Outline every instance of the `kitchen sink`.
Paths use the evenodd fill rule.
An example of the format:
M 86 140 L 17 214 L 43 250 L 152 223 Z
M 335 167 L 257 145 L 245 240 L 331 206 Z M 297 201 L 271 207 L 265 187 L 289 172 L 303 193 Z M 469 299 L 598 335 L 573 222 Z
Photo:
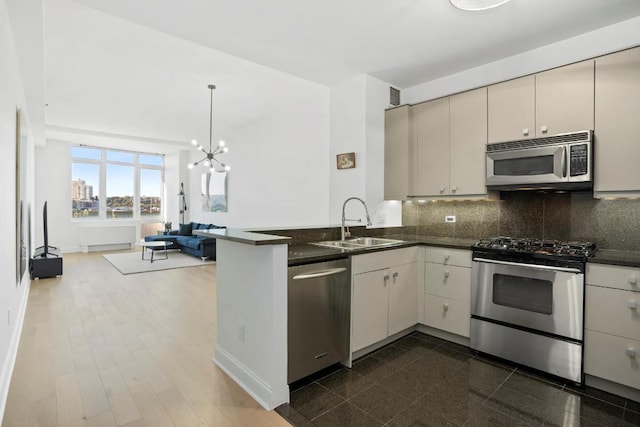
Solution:
M 347 249 L 345 250 L 354 249 L 362 249 L 362 245 L 350 243 L 345 241 L 322 241 L 318 242 L 314 242 L 310 244 L 320 246 L 333 248 L 340 249 Z
M 347 242 L 365 246 L 382 246 L 403 243 L 403 241 L 401 240 L 390 239 L 373 237 L 359 237 L 361 238 L 356 238 L 348 240 Z
M 323 241 L 310 243 L 314 245 L 339 249 L 350 250 L 373 248 L 386 246 L 396 244 L 403 243 L 402 240 L 368 237 L 362 237 L 360 238 L 356 238 L 345 241 L 338 240 L 336 241 Z

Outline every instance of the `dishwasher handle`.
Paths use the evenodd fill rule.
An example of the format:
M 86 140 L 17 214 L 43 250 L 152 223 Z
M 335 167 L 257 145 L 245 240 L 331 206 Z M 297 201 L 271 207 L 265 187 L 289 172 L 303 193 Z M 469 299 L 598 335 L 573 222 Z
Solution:
M 293 280 L 301 280 L 315 278 L 328 276 L 341 273 L 346 271 L 347 269 L 343 267 L 339 268 L 336 268 L 307 273 L 297 275 L 293 277 Z

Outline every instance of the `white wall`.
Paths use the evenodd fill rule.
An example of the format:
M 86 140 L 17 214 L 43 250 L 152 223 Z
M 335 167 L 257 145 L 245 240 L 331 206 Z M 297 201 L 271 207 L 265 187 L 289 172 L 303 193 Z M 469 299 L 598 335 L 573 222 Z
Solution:
M 0 320 L 0 385 L 0 419 L 3 414 L 18 344 L 30 282 L 28 274 L 23 277 L 20 285 L 16 287 L 16 259 L 15 226 L 16 222 L 15 205 L 16 169 L 15 165 L 16 153 L 15 143 L 16 109 L 21 109 L 24 126 L 20 131 L 27 136 L 27 181 L 27 206 L 33 206 L 33 147 L 34 141 L 30 126 L 38 121 L 31 119 L 24 91 L 25 85 L 33 83 L 20 73 L 20 63 L 16 51 L 16 37 L 11 27 L 23 23 L 10 13 L 5 2 L 0 0 L 0 95 L 0 142 L 3 154 L 0 158 L 0 178 L 3 201 L 0 205 L 0 234 L 5 237 L 4 244 L 0 246 Z
M 330 154 L 331 160 L 324 172 L 326 177 L 327 171 L 330 182 L 330 224 L 339 224 L 341 220 L 341 213 L 343 202 L 350 197 L 358 197 L 366 201 L 366 189 L 367 185 L 366 176 L 367 163 L 366 130 L 366 86 L 367 76 L 361 75 L 331 87 L 330 114 Z M 356 162 L 356 168 L 337 170 L 336 154 L 355 152 Z M 364 218 L 364 208 L 356 201 L 351 201 L 347 207 L 347 218 L 353 219 Z
M 640 16 L 617 24 L 606 27 L 517 55 L 467 70 L 408 88 L 402 90 L 402 103 L 412 104 L 522 76 L 594 57 L 635 46 L 640 45 Z
M 325 225 L 328 221 L 329 185 L 327 174 L 330 160 L 329 151 L 329 89 L 310 83 L 301 87 L 301 95 L 295 102 L 279 105 L 275 102 L 273 108 L 260 119 L 235 129 L 233 134 L 223 136 L 230 151 L 220 158 L 232 167 L 228 177 L 228 213 L 202 212 L 200 192 L 200 177 L 207 169 L 197 166 L 190 171 L 189 201 L 189 217 L 192 221 L 222 225 L 238 228 L 276 227 Z M 198 160 L 203 156 L 193 148 L 191 152 L 191 161 Z
M 361 198 L 366 202 L 374 227 L 401 225 L 401 204 L 384 202 L 384 111 L 389 105 L 389 84 L 367 75 L 360 75 L 331 88 L 331 162 L 329 166 L 330 192 L 330 215 L 329 224 L 340 224 L 343 203 L 348 198 L 353 196 Z M 356 155 L 356 168 L 340 170 L 336 168 L 336 154 L 355 151 Z M 345 212 L 348 219 L 364 219 L 364 209 L 356 200 L 347 204 Z M 347 222 L 352 225 L 359 224 Z

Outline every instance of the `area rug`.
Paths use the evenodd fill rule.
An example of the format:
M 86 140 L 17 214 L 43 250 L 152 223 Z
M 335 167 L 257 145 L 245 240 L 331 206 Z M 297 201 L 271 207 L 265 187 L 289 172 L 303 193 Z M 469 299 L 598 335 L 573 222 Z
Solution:
M 165 253 L 159 252 L 155 254 L 153 263 L 149 262 L 150 253 L 145 254 L 145 260 L 141 260 L 141 251 L 111 254 L 103 254 L 104 258 L 108 260 L 115 268 L 125 275 L 129 274 L 140 273 L 187 267 L 203 266 L 214 262 L 212 261 L 203 261 L 199 258 L 190 255 L 175 251 L 168 251 L 168 259 L 162 259 Z

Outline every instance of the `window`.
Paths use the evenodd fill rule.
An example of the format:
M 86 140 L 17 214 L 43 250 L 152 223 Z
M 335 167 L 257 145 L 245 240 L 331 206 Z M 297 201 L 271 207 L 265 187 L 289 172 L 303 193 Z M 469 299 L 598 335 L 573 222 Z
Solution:
M 140 216 L 151 216 L 158 215 L 161 210 L 161 196 L 163 187 L 163 183 L 161 170 L 154 169 L 140 168 Z
M 82 163 L 72 163 L 72 217 L 77 218 L 97 217 L 99 214 L 99 177 L 100 173 L 98 164 Z
M 156 219 L 163 214 L 162 196 L 164 185 L 164 159 L 161 155 L 79 146 L 71 147 L 72 166 L 72 217 L 76 219 L 103 219 L 110 220 L 152 218 Z
M 107 218 L 131 218 L 133 215 L 134 201 L 134 167 L 128 166 L 106 163 L 106 196 Z

